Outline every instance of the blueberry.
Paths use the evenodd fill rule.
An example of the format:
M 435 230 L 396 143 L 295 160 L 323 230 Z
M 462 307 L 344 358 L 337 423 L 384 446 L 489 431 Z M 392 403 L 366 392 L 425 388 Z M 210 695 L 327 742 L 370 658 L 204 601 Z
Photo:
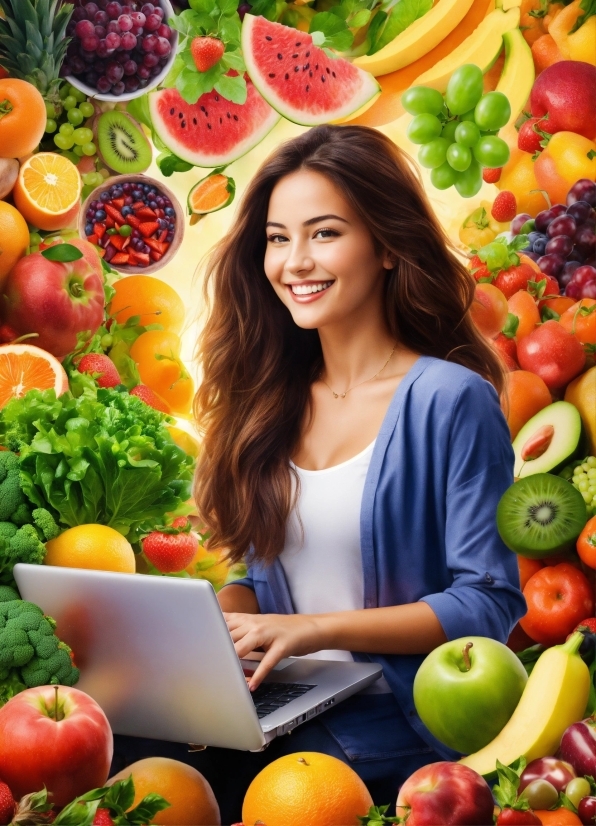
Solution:
M 142 186 L 143 192 L 147 194 L 148 193 L 149 193 L 151 188 L 150 185 L 146 184 Z
M 155 200 L 151 200 L 149 203 L 149 207 L 154 210 L 158 208 L 158 206 Z
M 97 221 L 102 221 L 106 219 L 106 213 L 103 209 L 99 209 L 96 213 L 95 217 Z
M 104 191 L 100 196 L 100 200 L 104 203 L 106 203 L 111 200 L 110 195 L 108 191 Z
M 543 235 L 541 237 L 536 239 L 533 243 L 533 247 L 532 248 L 534 252 L 541 256 L 544 255 L 546 246 L 548 242 L 548 238 Z
M 124 193 L 121 187 L 117 187 L 115 190 L 114 195 L 116 198 L 122 198 Z
M 174 217 L 175 215 L 175 211 L 171 206 L 167 206 L 164 211 L 166 216 L 170 217 Z
M 147 254 L 151 253 L 151 249 L 148 245 L 144 244 L 143 247 L 143 252 Z
M 139 189 L 135 189 L 132 194 L 133 198 L 137 201 L 142 199 L 143 195 L 143 191 Z
M 85 233 L 88 237 L 89 236 L 93 234 L 93 226 L 90 222 L 85 225 Z
M 168 223 L 166 219 L 160 218 L 158 220 L 159 225 L 159 229 L 163 231 L 163 230 L 168 229 Z
M 169 231 L 166 237 L 166 242 L 171 244 L 174 239 L 174 233 Z
M 167 227 L 169 231 L 173 232 L 175 229 L 175 224 L 174 222 L 170 222 Z
M 121 213 L 123 217 L 125 217 L 131 214 L 135 211 L 129 206 L 125 205 L 121 210 Z

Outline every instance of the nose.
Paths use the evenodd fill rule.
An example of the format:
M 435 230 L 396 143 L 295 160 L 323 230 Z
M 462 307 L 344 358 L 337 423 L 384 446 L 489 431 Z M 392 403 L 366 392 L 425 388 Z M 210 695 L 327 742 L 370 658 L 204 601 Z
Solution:
M 308 245 L 298 238 L 290 244 L 285 264 L 285 269 L 290 273 L 294 275 L 311 272 L 314 267 L 314 262 L 308 250 Z

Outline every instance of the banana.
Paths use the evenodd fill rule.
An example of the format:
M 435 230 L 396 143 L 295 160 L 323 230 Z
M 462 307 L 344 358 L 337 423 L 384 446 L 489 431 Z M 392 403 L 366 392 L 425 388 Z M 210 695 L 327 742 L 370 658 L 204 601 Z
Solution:
M 562 735 L 568 726 L 582 718 L 588 700 L 590 679 L 588 667 L 577 653 L 583 639 L 582 633 L 577 631 L 563 644 L 549 648 L 542 653 L 532 670 L 521 698 L 509 721 L 493 741 L 477 752 L 463 758 L 459 761 L 487 778 L 495 774 L 497 759 L 507 766 L 523 754 L 528 762 L 537 758 L 554 754 L 559 746 Z
M 535 78 L 535 70 L 533 58 L 530 47 L 524 38 L 519 28 L 503 33 L 503 39 L 505 46 L 505 61 L 503 70 L 495 90 L 506 94 L 511 106 L 511 116 L 508 124 L 514 124 L 528 100 Z
M 461 21 L 472 5 L 473 0 L 440 0 L 422 17 L 415 21 L 392 41 L 375 54 L 358 57 L 353 60 L 354 65 L 377 76 L 398 70 L 425 55 L 439 44 Z

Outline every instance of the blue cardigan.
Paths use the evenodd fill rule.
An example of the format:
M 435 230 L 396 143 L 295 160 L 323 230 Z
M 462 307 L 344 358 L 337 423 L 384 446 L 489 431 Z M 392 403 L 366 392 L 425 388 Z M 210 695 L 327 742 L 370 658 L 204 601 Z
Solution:
M 494 387 L 473 371 L 445 360 L 420 356 L 398 386 L 379 431 L 364 486 L 360 520 L 361 551 L 364 576 L 364 608 L 371 608 L 426 601 L 437 616 L 448 640 L 470 635 L 488 636 L 505 643 L 515 623 L 527 610 L 520 588 L 516 556 L 500 541 L 495 516 L 498 500 L 513 481 L 513 455 L 509 431 Z M 456 759 L 458 755 L 434 739 L 415 711 L 412 688 L 415 674 L 425 655 L 388 655 L 353 652 L 354 660 L 378 662 L 406 719 L 424 741 L 446 759 Z M 235 581 L 255 591 L 261 613 L 295 613 L 284 572 L 278 558 L 269 567 L 250 559 L 247 578 Z M 320 718 L 341 743 L 367 737 L 363 721 L 329 713 Z M 370 753 L 371 743 L 354 744 L 354 752 Z M 373 751 L 382 755 L 384 744 L 376 742 Z M 367 695 L 366 700 L 374 704 L 380 695 Z

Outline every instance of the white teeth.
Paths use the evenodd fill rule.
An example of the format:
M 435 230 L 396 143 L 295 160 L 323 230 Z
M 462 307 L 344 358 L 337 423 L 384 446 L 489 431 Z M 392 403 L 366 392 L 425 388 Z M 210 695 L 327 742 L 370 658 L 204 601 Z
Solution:
M 292 292 L 297 295 L 306 295 L 321 291 L 329 287 L 333 282 L 329 281 L 313 285 L 292 285 L 291 288 Z

